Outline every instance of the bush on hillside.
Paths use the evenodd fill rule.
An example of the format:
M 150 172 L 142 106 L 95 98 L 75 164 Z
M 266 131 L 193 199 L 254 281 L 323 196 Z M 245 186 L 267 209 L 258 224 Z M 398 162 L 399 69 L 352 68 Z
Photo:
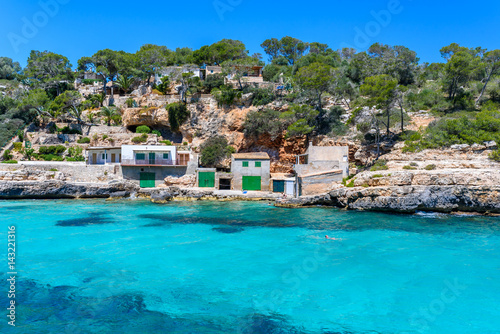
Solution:
M 89 140 L 91 139 L 87 137 L 83 137 L 79 139 L 78 138 L 77 143 L 82 144 L 89 144 L 91 140 Z
M 283 132 L 285 128 L 285 124 L 280 118 L 281 113 L 279 111 L 269 108 L 267 108 L 261 111 L 256 110 L 248 113 L 243 124 L 244 132 L 246 136 L 252 136 L 257 138 L 267 133 L 273 141 L 280 136 Z
M 139 125 L 136 129 L 136 133 L 141 134 L 148 134 L 152 131 L 151 130 L 148 126 L 144 125 L 140 126 Z
M 181 102 L 176 102 L 166 106 L 166 109 L 168 112 L 169 121 L 172 132 L 178 132 L 181 125 L 185 123 L 190 116 L 190 112 L 185 104 Z
M 210 137 L 206 142 L 201 145 L 201 164 L 205 167 L 214 167 L 223 160 L 228 157 L 236 150 L 231 146 L 229 146 L 226 138 L 222 136 Z
M 494 110 L 490 107 L 485 108 L 474 117 L 470 117 L 464 116 L 460 118 L 456 119 L 445 118 L 432 122 L 426 130 L 412 134 L 405 142 L 405 146 L 402 152 L 411 152 L 420 151 L 424 149 L 433 149 L 445 147 L 449 147 L 456 144 L 467 144 L 471 145 L 475 143 L 480 144 L 489 141 L 494 141 L 500 144 L 500 111 Z
M 134 143 L 142 143 L 147 142 L 148 138 L 148 135 L 144 133 L 141 136 L 133 137 L 131 141 Z

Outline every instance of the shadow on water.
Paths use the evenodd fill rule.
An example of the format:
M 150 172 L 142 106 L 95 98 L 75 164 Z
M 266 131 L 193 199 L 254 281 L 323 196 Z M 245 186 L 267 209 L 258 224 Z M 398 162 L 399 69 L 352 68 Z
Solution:
M 73 226 L 81 226 L 96 225 L 109 224 L 116 223 L 116 221 L 108 217 L 102 212 L 93 212 L 95 213 L 90 213 L 86 216 L 79 218 L 70 219 L 57 221 L 56 226 L 68 227 Z
M 33 208 L 29 206 L 24 205 L 21 205 L 17 206 L 6 206 L 0 207 L 0 210 L 15 211 L 25 211 L 32 210 Z
M 164 226 L 172 224 L 197 224 L 218 225 L 222 225 L 244 227 L 295 227 L 300 226 L 298 223 L 292 222 L 287 223 L 282 220 L 277 218 L 263 217 L 258 220 L 253 220 L 241 218 L 234 219 L 222 217 L 186 216 L 175 216 L 160 214 L 143 214 L 137 216 L 141 219 L 148 219 L 158 221 L 153 224 L 142 225 L 142 227 L 153 227 Z
M 244 229 L 239 227 L 219 227 L 215 228 L 212 228 L 212 230 L 220 233 L 227 234 L 231 234 L 240 233 L 244 231 Z
M 138 333 L 137 328 L 142 333 L 208 333 L 217 334 L 227 333 L 262 334 L 346 334 L 351 332 L 312 332 L 297 328 L 289 324 L 284 316 L 277 315 L 267 315 L 253 314 L 246 317 L 238 317 L 222 314 L 216 318 L 208 316 L 197 315 L 178 317 L 147 309 L 144 298 L 141 294 L 129 293 L 110 296 L 106 290 L 102 292 L 103 298 L 85 296 L 79 295 L 79 287 L 42 285 L 32 280 L 21 279 L 17 281 L 17 288 L 24 293 L 17 295 L 18 312 L 23 315 L 23 321 L 16 324 L 15 328 L 8 328 L 1 333 L 17 333 L 31 331 L 42 333 Z M 7 305 L 9 301 L 6 294 L 0 294 L 0 303 Z M 6 279 L 6 275 L 0 275 L 1 279 Z
M 298 227 L 314 230 L 329 231 L 360 232 L 372 230 L 385 230 L 399 232 L 434 234 L 441 234 L 466 233 L 474 235 L 493 235 L 500 234 L 500 219 L 496 217 L 472 216 L 458 216 L 435 213 L 421 213 L 414 215 L 365 212 L 350 212 L 334 210 L 317 210 L 311 209 L 310 214 L 304 210 L 291 210 L 278 212 L 268 211 L 263 208 L 262 212 L 232 211 L 224 217 L 214 212 L 199 211 L 189 215 L 181 214 L 144 214 L 138 215 L 138 219 L 145 219 L 155 221 L 141 227 L 158 227 L 176 224 L 201 224 L 236 227 L 242 228 L 249 227 L 283 228 Z M 236 233 L 241 231 L 219 230 L 223 227 L 213 229 L 222 233 Z

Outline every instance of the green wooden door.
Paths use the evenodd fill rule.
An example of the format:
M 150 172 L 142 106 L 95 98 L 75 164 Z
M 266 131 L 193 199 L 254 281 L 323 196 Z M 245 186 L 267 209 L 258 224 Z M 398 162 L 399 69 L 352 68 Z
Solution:
M 274 180 L 273 183 L 273 192 L 280 193 L 284 193 L 285 191 L 285 181 L 283 180 Z
M 214 188 L 215 186 L 215 172 L 199 172 L 199 187 L 202 188 Z
M 140 187 L 143 188 L 154 188 L 155 186 L 155 173 L 140 173 Z
M 261 189 L 261 177 L 259 176 L 243 176 L 243 190 L 256 191 L 260 191 Z
M 149 164 L 151 165 L 155 165 L 156 163 L 156 154 L 154 153 L 149 153 Z

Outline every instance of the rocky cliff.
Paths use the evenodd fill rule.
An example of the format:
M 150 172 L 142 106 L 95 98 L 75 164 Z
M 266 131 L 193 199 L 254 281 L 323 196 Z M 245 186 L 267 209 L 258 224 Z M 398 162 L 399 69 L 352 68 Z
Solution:
M 49 199 L 72 198 L 94 198 L 125 197 L 130 195 L 130 194 L 139 190 L 137 185 L 127 182 L 113 182 L 108 184 L 104 183 L 68 183 L 60 181 L 48 181 L 44 182 L 30 181 L 22 181 L 18 182 L 12 181 L 5 182 L 0 182 L 0 199 Z
M 409 213 L 420 211 L 433 211 L 449 213 L 456 212 L 471 212 L 500 214 L 500 186 L 442 186 L 434 185 L 432 186 L 399 186 L 364 188 L 348 188 L 336 189 L 325 195 L 305 198 L 285 200 L 278 200 L 277 206 L 286 207 L 296 207 L 316 205 L 325 205 L 352 210 L 364 210 Z

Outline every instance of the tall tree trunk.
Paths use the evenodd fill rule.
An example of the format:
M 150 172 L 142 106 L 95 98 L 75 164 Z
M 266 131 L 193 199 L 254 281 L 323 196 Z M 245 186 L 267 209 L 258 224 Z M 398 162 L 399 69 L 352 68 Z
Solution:
M 388 107 L 387 110 L 387 136 L 389 136 L 390 132 L 390 107 Z
M 401 116 L 401 132 L 404 133 L 404 110 L 401 102 L 400 106 Z
M 478 105 L 480 100 L 484 94 L 484 93 L 491 78 L 493 71 L 494 70 L 491 70 L 483 87 L 479 96 L 476 100 L 475 102 L 476 106 Z

